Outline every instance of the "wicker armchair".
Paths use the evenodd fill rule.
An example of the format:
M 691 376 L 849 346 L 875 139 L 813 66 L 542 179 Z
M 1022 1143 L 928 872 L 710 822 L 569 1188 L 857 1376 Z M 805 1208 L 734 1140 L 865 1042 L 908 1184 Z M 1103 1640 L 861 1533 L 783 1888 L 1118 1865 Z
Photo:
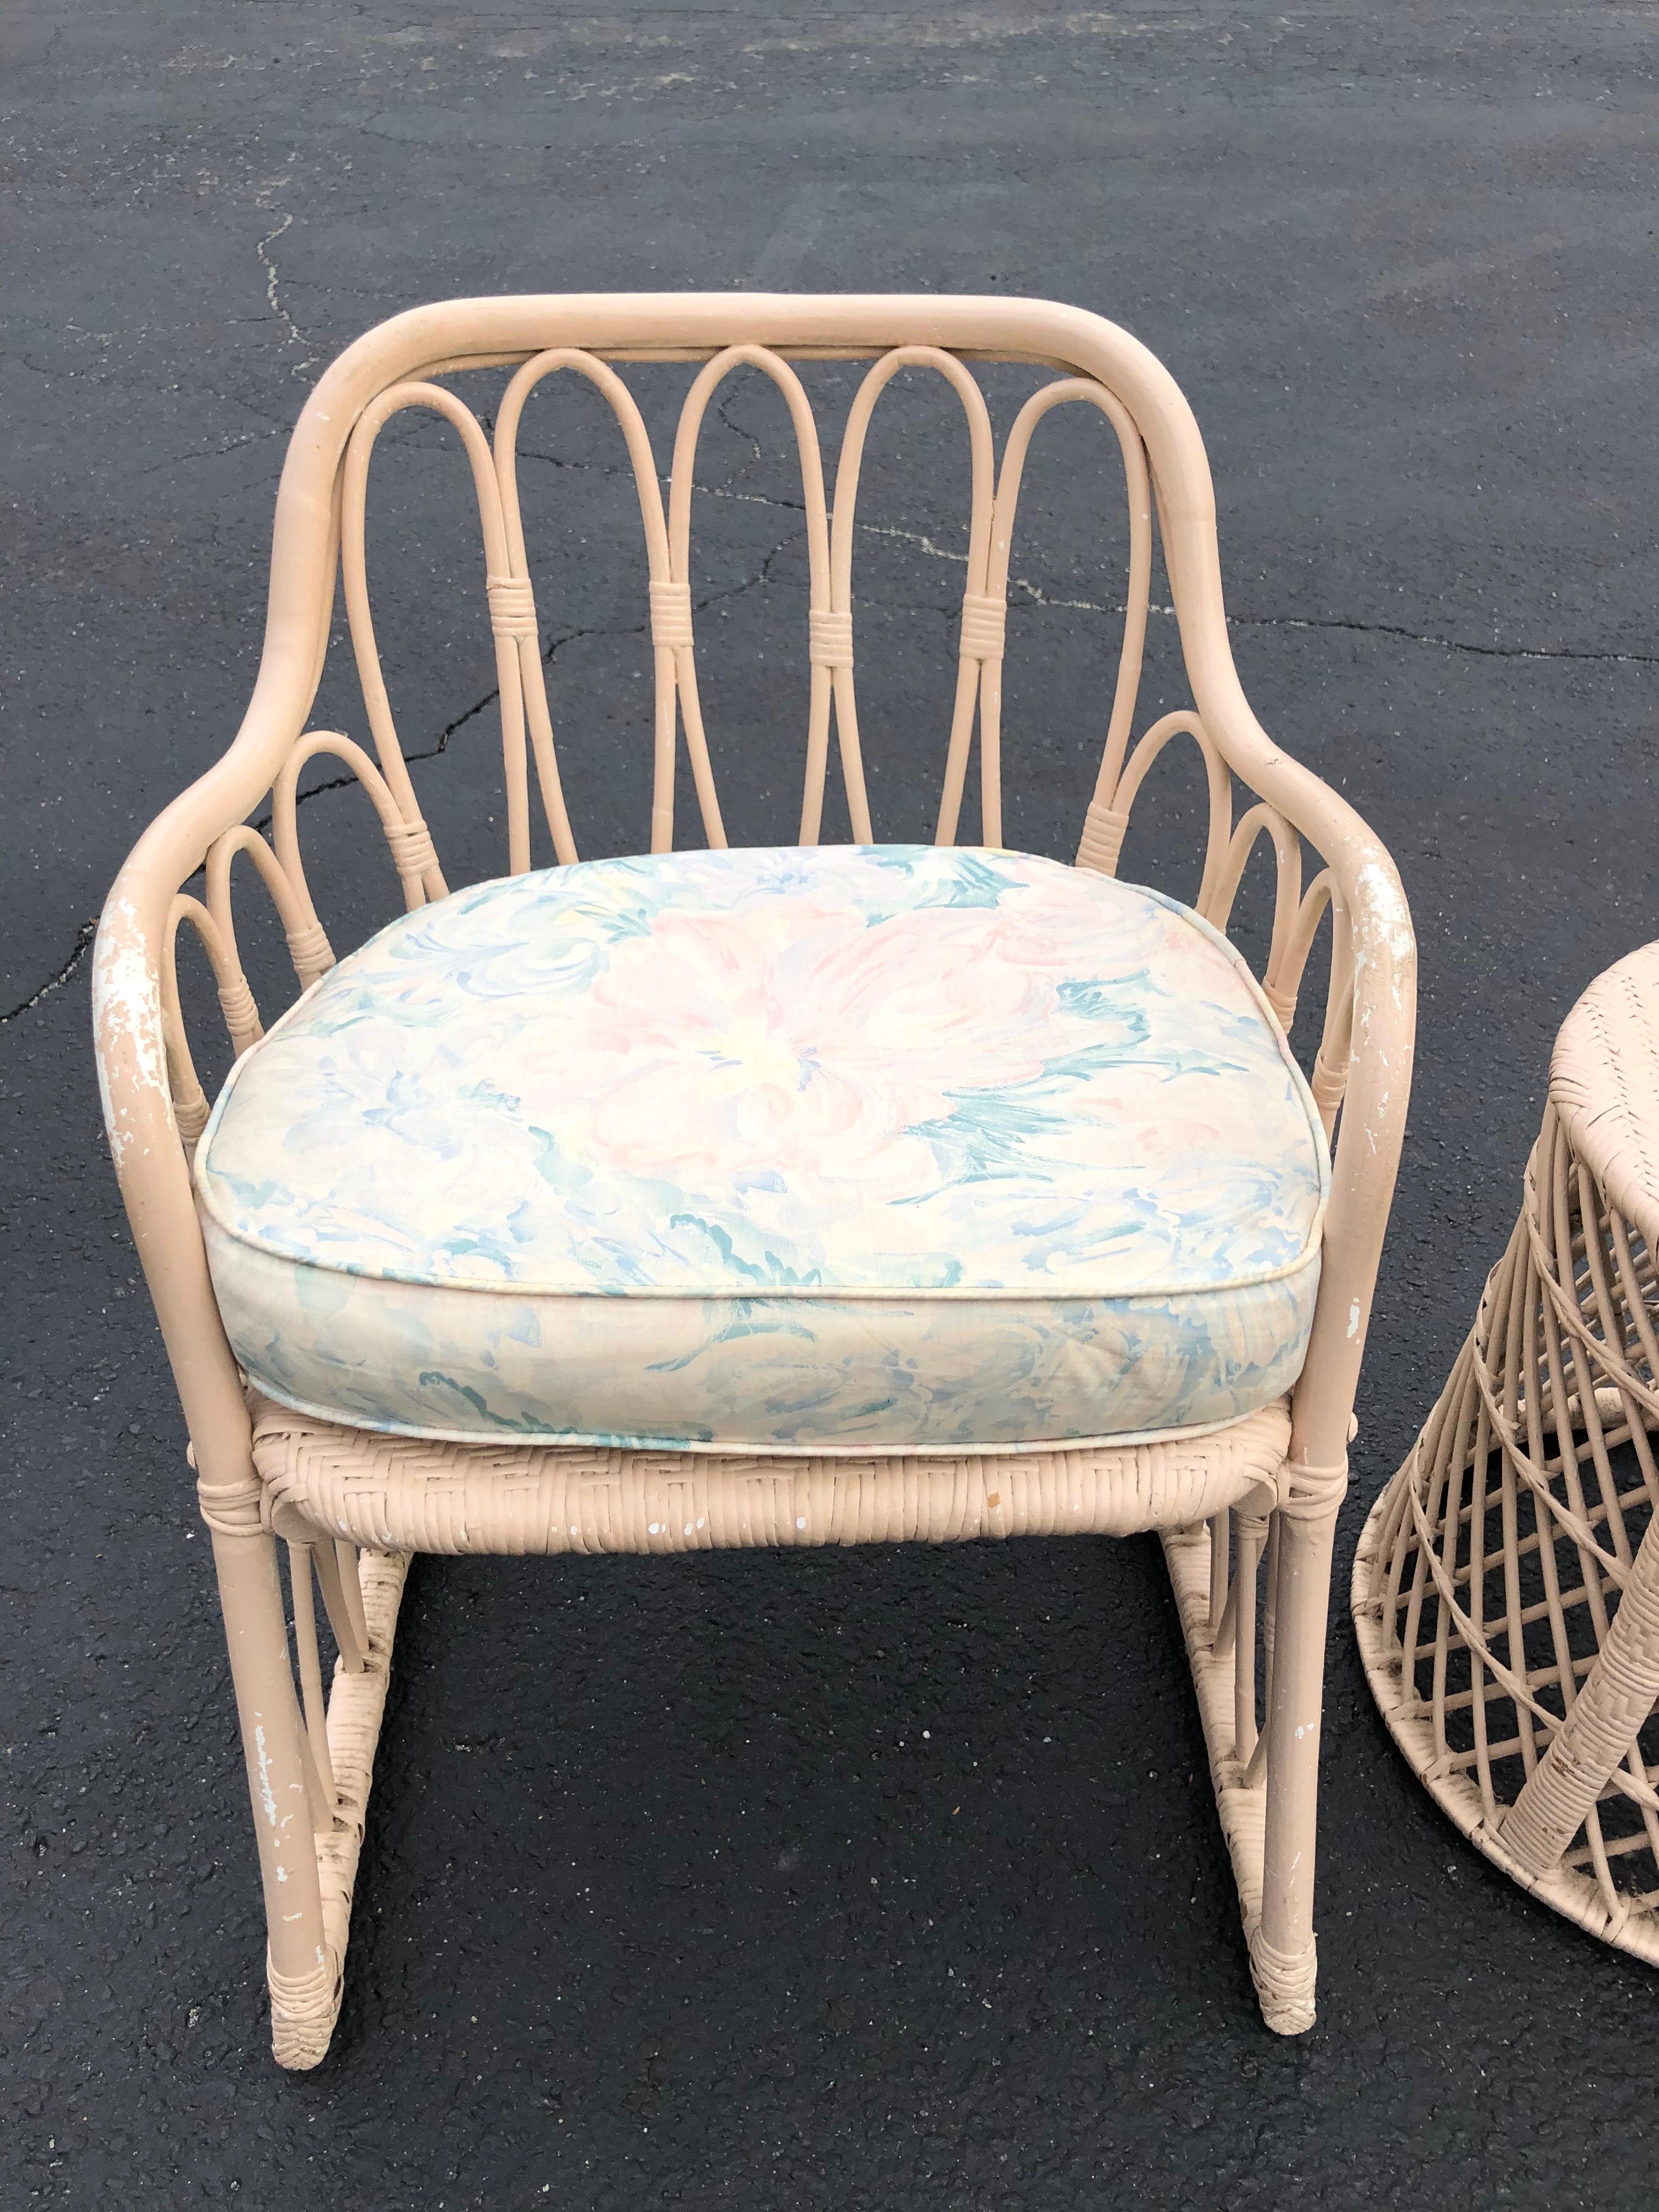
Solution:
M 1314 2019 L 1313 1871 L 1322 1679 L 1331 1553 L 1358 1367 L 1406 1108 L 1413 1033 L 1414 943 L 1395 867 L 1346 803 L 1269 742 L 1249 711 L 1229 656 L 1207 463 L 1191 413 L 1160 364 L 1121 331 L 1080 310 L 1016 299 L 662 295 L 510 298 L 445 303 L 398 316 L 353 345 L 321 379 L 294 434 L 278 501 L 264 653 L 249 712 L 230 750 L 150 826 L 114 885 L 98 936 L 94 1015 L 110 1143 L 187 1419 L 227 1628 L 267 1905 L 274 2049 L 285 2066 L 316 2064 L 338 2014 L 349 1911 L 401 1590 L 414 1551 L 555 1553 L 1160 1530 L 1179 1607 L 1264 2017 L 1288 2034 Z M 638 484 L 656 695 L 648 853 L 580 865 L 562 791 L 514 468 L 525 401 L 555 372 L 586 380 L 612 410 Z M 782 392 L 799 452 L 810 576 L 810 708 L 797 846 L 730 852 L 702 711 L 688 547 L 697 434 L 722 380 L 745 365 Z M 397 737 L 370 617 L 364 558 L 365 481 L 377 433 L 407 408 L 433 410 L 458 432 L 476 490 L 500 692 L 507 875 L 451 894 Z M 1011 535 L 1029 443 L 1047 414 L 1073 402 L 1106 416 L 1128 484 L 1128 603 L 1100 769 L 1073 868 L 1003 850 L 999 730 Z M 933 847 L 877 844 L 859 747 L 851 573 L 859 472 L 872 407 L 901 369 L 943 376 L 966 416 L 972 501 L 955 695 Z M 365 787 L 402 885 L 406 913 L 337 965 L 301 857 L 299 776 L 324 751 Z M 1127 817 L 1149 770 L 1176 736 L 1202 754 L 1211 811 L 1195 911 L 1115 879 Z M 1195 704 L 1132 740 L 1157 516 Z M 276 908 L 301 995 L 267 1033 L 239 957 L 231 870 L 240 855 Z M 211 1110 L 186 1042 L 173 945 L 184 923 L 206 948 L 236 1061 Z M 308 731 L 340 574 L 374 758 L 343 734 Z M 801 362 L 870 360 L 842 430 L 831 507 Z M 1224 933 L 1259 840 L 1277 867 L 1272 945 L 1260 987 Z M 665 502 L 634 382 L 698 362 L 679 419 Z M 1309 1086 L 1285 1042 L 1316 930 L 1330 917 L 1329 982 Z M 975 360 L 1053 368 L 997 451 Z M 854 843 L 819 845 L 832 724 Z M 682 739 L 707 849 L 671 850 Z M 325 1701 L 313 1583 L 339 1653 Z M 975 765 L 981 843 L 956 843 Z M 493 436 L 452 386 L 483 385 Z M 1325 860 L 1304 890 L 1301 839 Z

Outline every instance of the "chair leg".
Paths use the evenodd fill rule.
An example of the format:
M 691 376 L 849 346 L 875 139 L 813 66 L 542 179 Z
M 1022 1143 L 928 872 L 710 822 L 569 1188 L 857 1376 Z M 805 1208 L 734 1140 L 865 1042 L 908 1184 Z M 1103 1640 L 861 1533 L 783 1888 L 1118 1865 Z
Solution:
M 1229 1576 L 1229 1530 L 1236 1517 L 1224 1511 L 1210 1523 L 1163 1532 L 1161 1540 L 1176 1601 L 1204 1734 L 1219 1823 L 1227 1846 L 1248 1941 L 1258 1924 L 1261 1911 L 1266 1796 L 1260 1771 L 1267 1744 L 1263 1737 L 1244 1758 L 1239 1757 L 1240 1705 L 1255 1701 L 1248 1689 L 1243 1694 L 1235 1658 L 1241 1611 L 1253 1614 L 1253 1607 L 1242 1604 L 1237 1575 Z M 1244 1564 L 1254 1563 L 1255 1529 L 1262 1525 L 1261 1499 L 1251 1499 L 1237 1518 L 1247 1532 L 1239 1549 Z M 1279 1623 L 1273 1620 L 1273 1644 L 1277 1656 Z M 1247 1723 L 1247 1734 L 1254 1729 L 1253 1713 Z
M 318 1689 L 309 1559 L 319 1532 L 296 1527 L 304 1592 L 295 1591 L 295 1632 L 311 1640 L 300 1662 L 324 1741 L 315 1743 L 296 1697 L 276 1538 L 260 1525 L 260 1482 L 251 1464 L 198 1476 L 198 1497 L 212 1540 L 247 1771 L 265 1900 L 273 2055 L 286 2069 L 306 2069 L 319 2064 L 327 2050 L 340 2008 L 349 1916 L 409 1553 L 343 1553 L 323 1537 L 324 1583 L 343 1653 L 325 1717 L 315 1712 Z
M 1267 1555 L 1272 1582 L 1263 1627 L 1268 1674 L 1267 1729 L 1255 1736 L 1255 1584 L 1267 1498 L 1249 1497 L 1231 1515 L 1236 1556 L 1229 1582 L 1228 1516 L 1202 1526 L 1165 1532 L 1162 1540 L 1180 1614 L 1206 1740 L 1218 1816 L 1231 1862 L 1251 1964 L 1265 2023 L 1277 2033 L 1297 2034 L 1313 2025 L 1316 1956 L 1312 1925 L 1313 1869 L 1326 1621 L 1334 1525 L 1346 1470 L 1325 1474 L 1299 1468 L 1289 1471 L 1289 1493 L 1273 1513 Z
M 1273 1662 L 1270 1687 L 1261 1917 L 1249 1933 L 1251 1966 L 1266 2024 L 1279 2033 L 1301 2033 L 1314 2022 L 1316 1956 L 1313 1917 L 1320 1742 L 1328 1599 L 1335 1524 L 1342 1485 L 1322 1484 L 1313 1495 L 1292 1498 L 1279 1509 Z
M 302 1743 L 302 1723 L 295 1692 L 275 1540 L 258 1529 L 256 1516 L 252 1533 L 229 1533 L 222 1522 L 210 1522 L 220 1593 L 244 1747 L 264 1892 L 274 2056 L 285 2067 L 312 2067 L 324 2056 L 341 1999 L 341 1964 L 328 1945 Z

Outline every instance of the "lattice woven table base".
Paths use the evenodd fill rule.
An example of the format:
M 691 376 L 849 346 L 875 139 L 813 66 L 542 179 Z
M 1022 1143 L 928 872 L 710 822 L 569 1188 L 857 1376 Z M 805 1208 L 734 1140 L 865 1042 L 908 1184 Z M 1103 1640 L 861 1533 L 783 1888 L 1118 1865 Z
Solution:
M 1363 1656 L 1385 1721 L 1414 1770 L 1455 1823 L 1512 1878 L 1593 1934 L 1659 1965 L 1659 1535 L 1651 1533 L 1658 1492 L 1659 1370 L 1652 1130 L 1659 1109 L 1659 1055 L 1648 1010 L 1659 1003 L 1659 949 L 1650 948 L 1599 979 L 1564 1026 L 1553 1066 L 1551 1102 L 1527 1173 L 1525 1206 L 1508 1249 L 1488 1280 L 1474 1328 L 1413 1451 L 1372 1511 L 1355 1563 L 1352 1600 Z

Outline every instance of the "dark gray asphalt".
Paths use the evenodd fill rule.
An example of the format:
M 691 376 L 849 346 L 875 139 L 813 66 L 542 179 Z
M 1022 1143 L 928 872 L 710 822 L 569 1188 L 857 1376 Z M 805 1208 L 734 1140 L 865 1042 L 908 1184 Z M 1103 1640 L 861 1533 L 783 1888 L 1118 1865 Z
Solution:
M 152 0 L 143 10 L 40 0 L 3 32 L 5 141 L 0 1008 L 7 1363 L 3 1706 L 6 1879 L 0 2201 L 100 2207 L 1633 2207 L 1651 2201 L 1644 2144 L 1659 1986 L 1486 1869 L 1438 1818 L 1385 1739 L 1345 1623 L 1332 1653 L 1322 1856 L 1321 2021 L 1294 2045 L 1258 2027 L 1152 1543 L 684 1564 L 423 1563 L 405 1616 L 335 2055 L 314 2076 L 280 2076 L 266 2055 L 252 1850 L 206 1547 L 102 1146 L 86 1040 L 89 919 L 137 829 L 226 743 L 246 701 L 258 635 L 270 504 L 307 380 L 380 317 L 426 296 L 622 286 L 984 289 L 1052 294 L 1128 325 L 1169 362 L 1212 450 L 1241 670 L 1263 719 L 1342 783 L 1398 855 L 1423 942 L 1421 1075 L 1364 1397 L 1345 1547 L 1424 1412 L 1500 1248 L 1555 1029 L 1584 982 L 1653 933 L 1659 177 L 1651 12 L 1644 7 L 468 9 L 414 21 L 380 1 L 324 11 Z M 796 775 L 798 561 L 777 404 L 752 390 L 711 433 L 699 520 L 708 589 L 727 594 L 723 714 L 737 805 L 754 823 Z M 457 486 L 422 431 L 409 441 L 411 489 L 376 503 L 389 657 L 440 831 L 484 811 L 488 681 L 476 606 L 433 611 L 468 573 Z M 931 658 L 865 631 L 896 815 L 920 805 L 908 745 L 933 726 L 961 457 L 920 398 L 866 586 L 934 623 Z M 1017 614 L 1016 836 L 1067 851 L 1097 715 L 1086 613 Z M 579 773 L 592 846 L 635 836 L 628 628 L 567 557 L 540 599 L 595 739 Z M 1049 599 L 1115 597 L 1090 562 L 1099 471 L 1045 477 L 1026 573 Z M 550 415 L 546 540 L 571 520 L 608 546 L 615 481 L 556 465 L 592 448 Z M 359 835 L 333 796 L 313 802 L 325 845 Z

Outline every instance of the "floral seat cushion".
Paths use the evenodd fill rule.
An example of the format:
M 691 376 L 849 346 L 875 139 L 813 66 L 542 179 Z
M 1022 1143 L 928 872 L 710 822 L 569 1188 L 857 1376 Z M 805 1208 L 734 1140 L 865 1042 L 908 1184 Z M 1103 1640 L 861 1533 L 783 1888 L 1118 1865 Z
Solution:
M 252 1382 L 282 1402 L 349 1425 L 417 1436 L 777 1450 L 924 1451 L 1144 1435 L 1231 1421 L 1280 1395 L 1299 1374 L 1312 1317 L 1329 1164 L 1312 1099 L 1252 978 L 1227 942 L 1184 908 L 1151 892 L 1037 858 L 977 850 L 871 847 L 697 852 L 586 863 L 481 884 L 398 919 L 324 977 L 234 1069 L 198 1149 L 195 1178 L 213 1279 L 230 1340 Z

